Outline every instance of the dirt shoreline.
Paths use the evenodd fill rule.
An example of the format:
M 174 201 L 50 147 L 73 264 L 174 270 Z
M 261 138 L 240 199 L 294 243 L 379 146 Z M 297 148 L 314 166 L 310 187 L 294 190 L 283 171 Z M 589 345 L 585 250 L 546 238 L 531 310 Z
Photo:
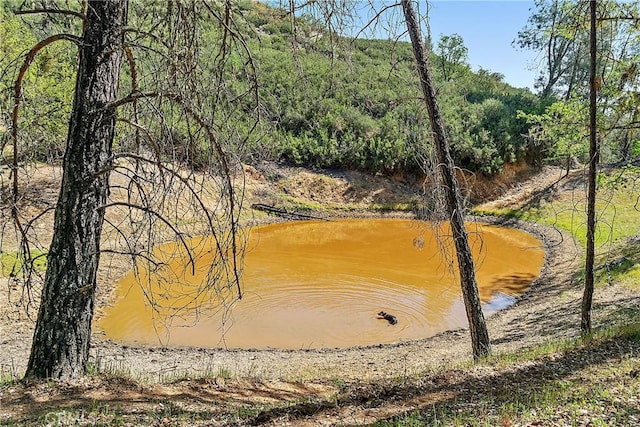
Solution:
M 346 381 L 364 380 L 371 381 L 418 373 L 452 363 L 471 360 L 470 341 L 466 330 L 455 330 L 424 339 L 393 344 L 339 349 L 290 350 L 269 349 L 259 350 L 141 347 L 131 347 L 95 338 L 92 354 L 95 362 L 106 370 L 121 367 L 135 377 L 153 381 L 176 377 L 187 377 L 225 372 L 239 378 L 256 378 L 273 381 L 282 380 L 293 381 L 339 378 Z M 521 222 L 482 218 L 482 222 L 518 227 L 537 236 L 547 248 L 547 255 L 541 275 L 513 306 L 489 317 L 488 324 L 495 352 L 511 351 L 540 343 L 544 340 L 567 336 L 574 330 L 578 313 L 567 305 L 566 312 L 573 312 L 574 321 L 559 330 L 560 335 L 550 336 L 542 332 L 558 326 L 549 324 L 548 313 L 558 304 L 551 298 L 571 289 L 572 274 L 578 268 L 574 264 L 579 258 L 579 252 L 572 239 L 549 228 Z
M 258 378 L 265 381 L 300 381 L 336 378 L 346 381 L 387 379 L 431 370 L 441 366 L 471 360 L 471 344 L 466 330 L 455 330 L 424 339 L 393 344 L 341 349 L 294 350 L 232 350 L 201 348 L 133 347 L 111 342 L 94 333 L 91 352 L 91 364 L 101 372 L 122 373 L 147 382 L 160 382 L 181 378 L 204 376 L 240 378 Z M 514 305 L 488 317 L 488 328 L 495 353 L 514 351 L 554 339 L 575 336 L 578 330 L 581 289 L 573 280 L 581 256 L 579 247 L 568 234 L 554 228 L 511 219 L 479 217 L 470 220 L 522 229 L 541 239 L 546 251 L 546 259 L 541 274 L 526 293 L 520 296 Z M 333 200 L 334 208 L 315 214 L 332 217 L 358 216 L 409 217 L 406 212 L 372 212 L 364 208 L 344 210 L 334 207 L 356 202 L 363 205 L 374 202 L 393 203 L 411 200 L 415 193 L 409 186 L 381 178 L 346 173 L 323 175 L 300 168 L 278 169 L 278 181 L 269 181 L 273 171 L 247 168 L 249 194 L 274 194 L 278 192 L 304 200 Z M 4 307 L 0 321 L 0 340 L 3 350 L 0 356 L 0 376 L 20 378 L 26 368 L 34 323 L 15 300 L 20 289 L 9 287 L 7 279 L 0 279 L 0 299 Z M 515 187 L 500 199 L 510 201 L 528 197 L 556 180 L 556 170 L 544 171 L 522 187 Z M 606 309 L 622 304 L 629 293 L 607 288 L 596 293 L 594 325 L 600 316 L 607 316 Z M 111 301 L 113 289 L 102 290 L 96 305 L 98 309 Z M 260 222 L 273 221 L 273 217 L 263 216 Z
M 237 378 L 257 378 L 267 381 L 302 381 L 337 378 L 347 381 L 365 380 L 372 381 L 419 373 L 453 363 L 471 360 L 470 341 L 466 330 L 456 330 L 423 339 L 392 344 L 339 349 L 291 350 L 268 349 L 264 350 L 251 350 L 195 348 L 133 347 L 102 339 L 99 335 L 94 335 L 90 362 L 100 371 L 125 374 L 147 382 L 161 382 L 178 378 L 191 378 L 201 376 L 221 376 Z M 554 300 L 560 295 L 572 289 L 572 273 L 578 268 L 576 264 L 580 257 L 578 247 L 570 237 L 551 228 L 520 221 L 480 217 L 476 221 L 522 229 L 538 237 L 547 249 L 543 272 L 526 293 L 519 297 L 514 305 L 489 317 L 488 325 L 495 353 L 511 351 L 537 344 L 550 339 L 567 336 L 576 330 L 577 310 L 576 296 L 563 302 L 572 320 L 559 329 L 548 316 L 549 310 L 557 310 L 563 303 Z M 20 376 L 26 366 L 33 324 L 27 318 L 12 319 L 4 315 L 0 327 L 4 352 L 0 356 L 0 374 L 9 372 L 14 376 Z M 20 321 L 21 327 L 13 329 L 15 319 Z M 552 334 L 546 334 L 546 330 L 557 330 Z

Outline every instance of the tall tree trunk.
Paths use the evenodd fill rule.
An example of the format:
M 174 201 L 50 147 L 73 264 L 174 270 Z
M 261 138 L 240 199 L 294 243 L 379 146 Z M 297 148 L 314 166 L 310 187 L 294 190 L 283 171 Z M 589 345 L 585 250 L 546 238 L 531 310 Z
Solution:
M 422 89 L 429 115 L 433 133 L 439 171 L 444 187 L 445 200 L 455 244 L 460 274 L 461 285 L 472 341 L 473 356 L 475 360 L 490 354 L 490 341 L 479 297 L 472 254 L 468 241 L 464 220 L 462 204 L 460 200 L 458 185 L 454 173 L 454 166 L 436 98 L 427 59 L 421 39 L 420 31 L 412 5 L 410 0 L 402 0 L 402 5 L 421 81 Z
M 26 377 L 33 378 L 72 378 L 84 375 L 88 358 L 100 248 L 100 238 L 104 216 L 103 206 L 108 194 L 108 182 L 116 115 L 107 106 L 116 99 L 127 13 L 127 0 L 90 0 L 87 6 L 74 99 L 63 166 L 64 170 L 60 194 L 55 213 L 54 233 L 48 256 L 48 264 Z
M 588 176 L 587 217 L 587 234 L 585 272 L 585 286 L 583 295 L 582 306 L 581 331 L 583 335 L 591 333 L 591 310 L 594 288 L 595 237 L 595 228 L 596 224 L 595 215 L 596 189 L 596 175 L 599 156 L 597 141 L 596 100 L 597 85 L 596 82 L 596 57 L 597 53 L 596 36 L 596 18 L 597 2 L 594 0 L 590 0 L 590 7 L 590 119 L 590 158 Z

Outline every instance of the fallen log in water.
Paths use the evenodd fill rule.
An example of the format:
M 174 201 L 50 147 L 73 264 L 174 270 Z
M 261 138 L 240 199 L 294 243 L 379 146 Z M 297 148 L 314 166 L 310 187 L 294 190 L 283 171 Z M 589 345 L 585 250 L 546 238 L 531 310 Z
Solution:
M 277 208 L 273 206 L 259 203 L 255 203 L 251 205 L 252 209 L 258 210 L 274 214 L 285 218 L 297 220 L 315 219 L 317 220 L 330 221 L 329 219 L 317 216 L 302 214 L 294 212 L 290 212 L 284 209 Z

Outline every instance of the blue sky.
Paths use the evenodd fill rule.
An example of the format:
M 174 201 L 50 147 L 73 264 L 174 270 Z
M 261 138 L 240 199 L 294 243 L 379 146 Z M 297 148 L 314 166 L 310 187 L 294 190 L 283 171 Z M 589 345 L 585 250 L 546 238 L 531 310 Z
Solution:
M 512 41 L 517 37 L 517 33 L 524 27 L 534 5 L 533 1 L 487 1 L 483 0 L 469 1 L 439 0 L 431 2 L 431 8 L 429 12 L 432 37 L 435 43 L 442 34 L 449 35 L 456 33 L 462 37 L 469 52 L 469 61 L 474 71 L 480 67 L 504 74 L 506 82 L 517 87 L 532 87 L 537 73 L 534 69 L 537 65 L 537 53 L 529 51 L 523 51 L 511 45 Z M 426 9 L 421 5 L 421 11 Z
M 469 52 L 469 63 L 475 72 L 481 67 L 504 75 L 506 82 L 516 87 L 526 87 L 533 88 L 539 60 L 536 52 L 524 51 L 512 45 L 518 34 L 525 26 L 534 6 L 534 0 L 431 0 L 429 14 L 432 37 L 435 44 L 441 35 L 450 35 L 456 33 L 462 37 Z M 344 30 L 346 34 L 354 35 L 358 33 L 361 38 L 374 37 L 387 38 L 396 36 L 406 31 L 400 7 L 391 8 L 381 18 L 377 26 L 372 26 L 360 34 L 359 30 L 386 6 L 397 4 L 399 0 L 355 0 L 357 16 L 350 29 Z M 427 9 L 427 0 L 418 0 L 417 12 L 423 17 Z M 285 0 L 265 0 L 269 3 L 288 8 L 289 1 Z
M 534 6 L 533 0 L 431 0 L 429 14 L 431 32 L 434 43 L 443 35 L 460 34 L 469 52 L 469 63 L 476 72 L 480 67 L 503 74 L 506 82 L 514 86 L 533 88 L 536 73 L 537 53 L 529 51 L 522 51 L 512 45 L 519 31 L 524 28 Z M 382 23 L 365 31 L 360 37 L 375 37 L 388 38 L 406 31 L 401 9 L 397 7 L 389 10 L 382 18 Z M 396 0 L 357 0 L 359 20 L 353 23 L 354 34 L 379 11 L 385 6 L 395 4 Z M 417 11 L 423 19 L 427 10 L 426 0 L 419 0 Z

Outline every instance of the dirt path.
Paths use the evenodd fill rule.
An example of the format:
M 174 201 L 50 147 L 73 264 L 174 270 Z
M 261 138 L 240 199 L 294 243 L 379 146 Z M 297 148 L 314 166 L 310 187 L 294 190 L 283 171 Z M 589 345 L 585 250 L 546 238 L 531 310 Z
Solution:
M 202 410 L 211 416 L 228 414 L 228 404 L 256 406 L 327 398 L 346 387 L 365 388 L 377 383 L 413 379 L 430 372 L 471 360 L 470 340 L 465 330 L 444 333 L 432 338 L 396 344 L 334 350 L 230 350 L 191 348 L 129 347 L 94 337 L 91 355 L 93 365 L 103 372 L 120 373 L 141 381 L 135 382 L 108 375 L 90 377 L 77 384 L 51 386 L 47 383 L 34 386 L 18 384 L 0 389 L 0 419 L 11 417 L 18 419 L 35 411 L 45 415 L 53 408 L 78 405 L 89 402 L 118 406 L 131 413 L 154 411 L 168 401 L 194 411 Z M 559 338 L 575 336 L 579 329 L 581 286 L 575 279 L 581 257 L 579 248 L 567 234 L 553 228 L 517 221 L 483 218 L 478 220 L 524 229 L 540 238 L 548 251 L 542 275 L 513 306 L 490 317 L 488 323 L 494 353 L 511 352 Z M 4 305 L 0 313 L 0 378 L 19 377 L 26 366 L 33 324 L 16 302 L 20 289 L 10 288 L 5 279 L 0 279 L 0 299 Z M 316 425 L 337 422 L 361 423 L 394 413 L 394 408 L 415 406 L 421 404 L 408 398 L 400 402 L 392 400 L 367 410 L 360 402 L 351 402 L 336 410 L 300 407 L 296 425 Z M 626 307 L 640 305 L 640 297 L 614 286 L 598 290 L 595 296 L 593 322 L 595 327 L 614 318 L 616 311 Z M 551 191 L 556 172 L 547 172 L 535 185 L 514 190 L 495 203 L 520 203 Z M 328 182 L 332 179 L 340 180 L 342 194 L 353 194 L 355 184 L 342 177 L 320 177 L 305 175 L 301 179 Z M 285 414 L 269 413 L 261 422 L 278 425 L 295 415 L 290 411 Z M 377 185 L 369 183 L 368 197 L 375 193 Z M 393 190 L 393 184 L 385 183 L 388 187 L 378 187 Z M 264 174 L 260 175 L 256 182 L 264 182 Z M 315 191 L 330 191 L 317 186 Z

